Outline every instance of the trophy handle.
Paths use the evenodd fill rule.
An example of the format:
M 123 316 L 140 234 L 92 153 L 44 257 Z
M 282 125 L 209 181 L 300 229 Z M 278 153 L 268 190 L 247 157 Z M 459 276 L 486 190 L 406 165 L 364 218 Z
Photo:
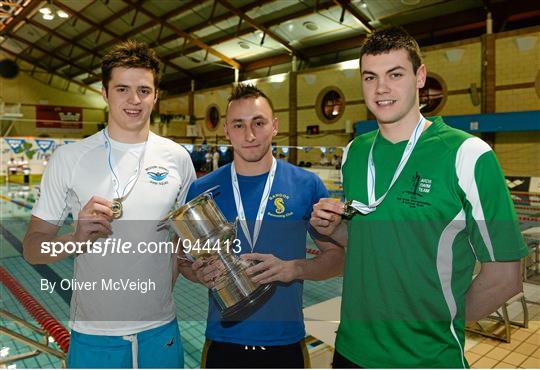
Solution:
M 213 187 L 208 189 L 207 190 L 202 193 L 204 194 L 208 194 L 213 200 L 214 196 L 213 192 L 221 186 L 219 185 L 217 185 Z
M 159 230 L 166 226 L 168 226 L 170 223 L 170 219 L 174 211 L 171 211 L 163 218 L 159 221 L 156 227 L 157 230 Z

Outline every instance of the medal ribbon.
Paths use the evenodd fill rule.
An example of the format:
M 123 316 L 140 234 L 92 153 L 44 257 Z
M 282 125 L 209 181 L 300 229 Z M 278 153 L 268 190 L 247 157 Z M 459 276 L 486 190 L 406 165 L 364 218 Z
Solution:
M 371 146 L 368 158 L 367 185 L 368 197 L 368 205 L 355 200 L 351 201 L 351 206 L 362 214 L 368 214 L 375 211 L 378 205 L 381 204 L 392 187 L 399 177 L 402 171 L 409 159 L 424 129 L 426 122 L 425 118 L 420 114 L 420 118 L 412 134 L 409 139 L 400 161 L 397 167 L 391 182 L 385 193 L 378 199 L 376 199 L 375 191 L 376 179 L 376 173 L 373 158 L 373 150 L 377 138 L 379 134 L 379 130 L 378 130 Z
M 141 171 L 141 165 L 143 162 L 146 151 L 146 147 L 148 139 L 145 141 L 142 153 L 140 154 L 139 159 L 134 175 L 131 176 L 127 182 L 123 190 L 121 196 L 119 192 L 120 188 L 120 181 L 117 175 L 114 170 L 116 163 L 112 154 L 112 145 L 109 137 L 107 133 L 107 129 L 104 129 L 103 132 L 105 140 L 105 145 L 108 150 L 108 162 L 109 168 L 112 174 L 114 179 L 113 184 L 115 193 L 119 202 L 123 202 L 127 197 L 130 193 L 134 187 L 138 179 L 139 175 Z
M 250 246 L 252 253 L 253 251 L 259 235 L 266 207 L 271 190 L 272 185 L 274 180 L 277 166 L 277 162 L 275 158 L 273 158 L 272 166 L 267 178 L 257 214 L 252 238 L 248 228 L 247 222 L 242 201 L 239 184 L 234 164 L 234 161 L 231 165 L 231 175 L 233 192 L 239 221 L 244 234 Z

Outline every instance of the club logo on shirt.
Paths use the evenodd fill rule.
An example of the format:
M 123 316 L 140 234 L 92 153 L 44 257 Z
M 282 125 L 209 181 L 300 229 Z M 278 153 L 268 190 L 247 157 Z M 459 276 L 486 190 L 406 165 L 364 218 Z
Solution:
M 411 182 L 412 186 L 411 193 L 415 195 L 419 195 L 423 193 L 429 193 L 431 190 L 432 179 L 422 178 L 418 172 L 415 172 L 417 173 L 413 176 L 412 177 Z
M 164 185 L 168 183 L 166 180 L 169 174 L 169 172 L 166 168 L 159 166 L 152 166 L 145 169 L 147 175 L 150 180 L 150 183 L 158 185 Z
M 423 197 L 431 192 L 432 184 L 432 179 L 427 178 L 423 177 L 417 172 L 410 178 L 410 186 L 409 190 L 403 191 L 401 196 L 396 199 L 410 208 L 418 208 L 431 205 L 431 203 L 426 201 L 422 199 Z
M 285 210 L 284 202 L 283 198 L 277 198 L 274 200 L 274 204 L 276 208 L 275 213 L 278 214 L 283 214 Z
M 293 211 L 287 211 L 287 207 L 286 203 L 290 197 L 286 194 L 278 193 L 270 196 L 269 201 L 273 208 L 271 208 L 267 213 L 270 217 L 283 218 L 289 217 L 293 215 Z

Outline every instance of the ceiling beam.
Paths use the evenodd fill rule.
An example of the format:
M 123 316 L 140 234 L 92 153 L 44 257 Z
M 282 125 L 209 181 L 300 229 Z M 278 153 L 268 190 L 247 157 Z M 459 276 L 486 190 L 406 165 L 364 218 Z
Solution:
M 108 34 L 114 38 L 119 41 L 125 40 L 119 35 L 107 29 L 105 25 L 99 24 L 95 22 L 87 17 L 77 12 L 63 4 L 59 3 L 58 0 L 52 0 L 54 4 L 64 11 L 74 15 L 76 17 L 89 24 L 96 29 Z M 192 77 L 192 74 L 188 71 L 167 60 L 163 60 L 163 63 L 174 68 L 179 71 L 188 76 Z M 88 79 L 90 84 L 100 80 L 100 75 L 92 74 L 96 77 L 93 79 Z M 68 77 L 72 78 L 76 77 L 79 74 L 73 74 Z M 84 69 L 85 68 L 77 67 L 80 69 Z
M 137 35 L 150 28 L 161 23 L 158 21 L 153 19 L 139 26 L 134 28 L 130 31 L 119 36 L 125 40 Z M 200 0 L 195 0 L 176 8 L 171 11 L 160 17 L 163 21 L 169 19 L 178 15 L 187 10 L 191 9 L 195 4 L 200 4 Z M 95 52 L 99 50 L 103 50 L 113 45 L 119 40 L 114 39 L 106 42 L 97 46 L 92 50 Z M 74 62 L 88 56 L 88 54 L 81 54 L 73 59 Z M 111 17 L 110 17 L 99 24 L 107 24 L 116 18 L 110 19 Z M 125 9 L 132 11 L 133 7 L 129 4 Z M 174 35 L 175 40 L 179 36 Z M 91 29 L 90 33 L 96 31 Z
M 67 43 L 64 43 L 51 51 L 53 53 L 59 52 L 62 49 L 77 41 L 77 40 L 81 40 L 93 33 L 97 29 L 91 27 L 86 30 L 82 32 L 77 35 Z M 124 15 L 133 10 L 130 6 L 126 6 L 126 7 L 108 17 L 104 20 L 98 23 L 99 25 L 103 27 L 113 21 L 120 18 Z M 83 57 L 89 55 L 83 53 L 84 55 L 80 55 L 76 57 L 71 59 L 74 62 L 79 60 Z M 97 53 L 98 48 L 90 50 L 94 53 L 99 55 L 98 51 Z
M 302 59 L 306 59 L 299 50 L 292 46 L 291 46 L 289 42 L 282 37 L 272 31 L 267 27 L 257 22 L 253 19 L 230 4 L 228 0 L 217 0 L 220 4 L 238 16 L 239 18 L 247 23 L 254 28 L 259 30 L 266 34 L 286 48 L 290 52 L 294 55 L 299 57 Z
M 301 49 L 302 53 L 309 58 L 317 56 L 356 48 L 360 47 L 366 36 L 353 36 L 345 39 L 334 41 L 324 44 Z M 242 64 L 244 65 L 243 72 L 248 72 L 281 64 L 287 63 L 291 61 L 289 54 L 281 54 Z M 163 90 L 181 90 L 184 85 L 189 92 L 190 81 L 186 79 L 178 79 L 165 82 L 161 86 Z M 221 70 L 217 70 L 206 74 L 198 75 L 199 79 L 203 79 L 208 81 L 225 79 L 230 75 L 231 82 L 233 79 L 232 74 L 228 74 Z
M 539 7 L 538 1 L 522 0 L 515 0 L 503 2 L 491 3 L 490 10 L 495 21 L 501 22 L 508 20 L 512 16 L 518 14 L 525 13 L 534 12 L 538 11 Z
M 350 3 L 350 0 L 334 0 L 335 3 L 340 6 L 345 10 L 352 14 L 353 16 L 359 23 L 364 29 L 367 33 L 371 33 L 374 29 L 369 23 L 370 19 L 363 15 L 355 6 Z
M 413 23 L 403 24 L 404 28 L 416 38 L 417 38 L 422 46 L 449 41 L 457 37 L 461 39 L 480 36 L 484 33 L 486 14 L 485 8 L 479 7 Z M 355 36 L 313 47 L 300 49 L 308 57 L 315 57 L 352 49 L 359 49 L 365 36 Z M 492 11 L 504 15 L 509 20 L 519 16 L 520 19 L 527 16 L 532 19 L 538 15 L 538 9 L 528 0 L 516 0 L 510 3 L 495 4 L 491 3 Z M 288 54 L 284 53 L 279 55 L 243 63 L 243 73 L 289 62 L 290 58 Z M 233 81 L 232 74 L 220 70 L 198 74 L 198 81 L 218 81 L 225 84 Z M 163 84 L 162 89 L 169 90 L 173 93 L 180 93 L 189 91 L 191 81 L 184 79 L 175 79 L 167 81 Z M 387 17 L 384 24 L 392 24 L 393 20 L 398 21 L 400 17 Z M 216 37 L 212 41 L 206 40 L 210 44 L 226 41 L 223 37 L 219 42 Z M 232 39 L 241 35 L 227 36 Z M 204 87 L 218 86 L 213 84 Z M 263 24 L 268 27 L 268 21 Z
M 516 21 L 518 20 L 531 18 L 538 17 L 540 16 L 540 9 L 535 10 L 537 11 L 533 11 L 527 12 L 514 14 L 507 17 L 507 20 L 512 21 Z
M 69 7 L 57 0 L 51 0 L 53 4 L 62 10 L 78 18 L 92 26 L 94 28 L 113 37 L 113 38 L 120 39 L 119 35 L 109 30 L 103 25 L 97 23 L 80 12 L 78 12 Z
M 188 33 L 194 33 L 209 26 L 208 22 L 212 23 L 217 23 L 235 16 L 232 12 L 227 12 L 227 13 L 214 17 L 210 20 L 206 20 L 198 24 L 188 28 L 182 31 Z M 191 9 L 194 5 L 200 3 L 200 0 L 196 0 L 161 16 L 162 21 L 165 21 L 178 15 L 184 11 Z M 258 1 L 239 8 L 242 12 L 247 12 L 253 9 L 275 1 L 277 0 L 260 0 Z M 171 41 L 178 39 L 178 35 L 175 33 L 157 40 L 148 45 L 153 48 Z M 149 28 L 157 24 L 153 19 L 143 25 L 134 29 L 127 34 L 122 35 L 122 37 L 128 38 L 131 33 L 136 34 L 144 31 L 143 27 Z M 99 46 L 98 49 L 105 48 L 116 41 L 111 41 Z M 85 79 L 90 83 L 96 82 L 94 79 Z M 163 59 L 165 63 L 172 63 L 167 59 Z M 191 79 L 195 78 L 194 74 L 189 74 Z M 174 52 L 179 54 L 183 56 L 182 52 Z M 194 48 L 194 52 L 200 49 L 198 48 Z M 78 57 L 71 61 L 77 61 Z
M 354 36 L 348 38 L 329 42 L 325 44 L 310 47 L 302 49 L 302 51 L 308 58 L 315 57 L 320 55 L 334 53 L 346 50 L 357 48 L 361 46 L 365 36 Z M 288 62 L 285 58 L 287 54 L 281 54 L 270 57 L 253 61 L 248 63 L 244 63 L 244 70 L 246 72 L 281 64 Z
M 186 29 L 184 29 L 184 32 L 189 33 L 194 33 L 203 29 L 209 26 L 209 21 L 211 25 L 212 24 L 218 23 L 224 20 L 234 17 L 235 16 L 232 12 L 229 12 L 202 22 Z M 261 0 L 251 3 L 239 8 L 241 11 L 245 13 L 253 9 L 275 1 L 277 0 Z M 157 40 L 150 44 L 151 47 L 155 47 L 175 40 L 178 38 L 176 34 L 173 34 Z
M 235 60 L 224 55 L 211 47 L 199 39 L 181 30 L 167 22 L 163 22 L 163 24 L 177 34 L 177 35 L 189 40 L 192 43 L 202 49 L 207 51 L 211 54 L 217 57 L 234 68 L 237 69 L 241 69 L 241 65 Z M 135 7 L 150 18 L 155 20 L 160 21 L 158 17 L 143 7 L 136 3 L 131 0 L 122 0 L 125 2 Z
M 47 28 L 46 26 L 31 19 L 28 19 L 26 22 L 49 33 L 67 43 L 65 45 L 71 44 L 95 56 L 96 57 L 101 58 L 101 55 L 94 52 L 83 45 L 77 42 L 70 40 L 66 37 L 52 29 Z M 48 52 L 51 55 L 58 55 L 54 48 L 52 51 Z M 69 59 L 72 63 L 74 62 L 72 58 Z
M 484 23 L 474 21 L 475 17 L 469 17 L 461 11 L 459 14 L 441 17 L 438 23 L 445 19 L 450 18 L 455 19 L 456 17 L 469 19 L 465 25 L 459 23 L 455 26 L 447 24 L 440 29 L 436 28 L 434 24 L 428 24 L 424 21 L 403 25 L 404 28 L 414 37 L 422 36 L 426 37 L 428 32 L 431 35 L 443 35 L 480 28 L 484 27 Z M 354 36 L 348 38 L 339 40 L 316 46 L 302 49 L 302 52 L 309 58 L 315 57 L 321 55 L 340 52 L 340 51 L 359 48 L 366 36 Z M 287 62 L 286 58 L 286 54 L 281 54 L 266 58 L 244 63 L 244 70 L 247 72 Z
M 313 13 L 320 10 L 326 10 L 336 5 L 331 1 L 324 1 L 318 4 L 318 8 L 309 8 L 303 9 L 294 13 L 276 18 L 267 22 L 262 23 L 263 26 L 267 28 L 280 24 L 289 20 L 299 18 Z M 254 29 L 250 28 L 235 34 L 223 36 L 218 37 L 207 40 L 207 43 L 214 45 L 234 39 L 252 33 Z M 186 48 L 186 50 L 174 52 L 166 55 L 163 58 L 167 60 L 171 60 L 180 56 L 184 55 L 189 54 L 196 51 L 198 49 L 190 48 Z
M 435 34 L 439 32 L 445 32 L 445 30 L 458 29 L 461 27 L 469 25 L 469 29 L 475 25 L 477 29 L 482 22 L 484 28 L 487 15 L 487 11 L 482 6 L 470 9 L 461 11 L 455 13 L 438 16 L 416 22 L 403 25 L 406 30 L 413 35 L 428 34 Z M 490 10 L 494 20 L 504 20 L 516 14 L 525 13 L 538 10 L 537 4 L 528 0 L 515 0 L 498 3 L 490 3 Z M 391 17 L 386 19 L 390 24 L 394 18 Z M 399 16 L 394 19 L 398 20 Z
M 11 19 L 7 25 L 0 25 L 0 30 L 3 33 L 8 33 L 15 29 L 20 23 L 25 21 L 28 16 L 33 14 L 33 13 L 42 2 L 42 0 L 30 0 L 32 1 L 18 13 L 15 17 Z
M 261 59 L 246 63 L 244 63 L 244 71 L 247 72 L 253 71 L 258 69 L 265 68 L 286 63 L 291 61 L 290 57 L 286 53 L 277 55 Z M 304 54 L 306 54 L 305 51 L 304 49 Z
M 76 80 L 70 79 L 66 76 L 61 75 L 59 73 L 43 67 L 30 58 L 26 56 L 15 53 L 7 49 L 0 45 L 0 50 L 8 54 L 17 59 L 20 59 L 36 67 L 44 70 L 48 73 L 73 83 L 84 88 L 99 94 L 101 94 L 101 92 L 95 89 L 90 86 Z
M 417 35 L 427 33 L 434 33 L 437 31 L 464 25 L 462 24 L 473 24 L 484 21 L 486 20 L 485 12 L 481 7 L 467 10 L 454 13 L 449 15 L 439 16 L 423 20 L 402 25 L 411 35 Z
M 52 58 L 58 59 L 64 63 L 73 67 L 84 71 L 89 74 L 97 77 L 98 75 L 91 70 L 74 64 L 70 60 L 58 55 L 58 54 L 54 55 L 50 54 L 49 51 L 38 45 L 33 44 L 33 48 L 40 51 L 45 54 Z M 15 34 L 11 33 L 5 36 L 9 38 L 29 45 L 33 43 Z M 71 75 L 67 77 L 71 79 Z
M 81 12 L 83 11 L 95 3 L 96 0 L 91 0 L 88 4 L 79 10 Z M 68 18 L 67 18 L 57 26 L 54 30 L 57 30 L 65 24 L 71 20 Z M 48 33 L 39 38 L 38 40 L 34 41 L 34 43 L 38 43 L 39 42 L 44 38 L 46 37 Z M 29 46 L 22 51 L 22 53 L 26 53 L 28 50 L 32 48 L 32 46 Z M 51 54 L 55 54 L 58 50 L 55 49 L 50 52 Z M 29 19 L 31 18 L 26 18 Z

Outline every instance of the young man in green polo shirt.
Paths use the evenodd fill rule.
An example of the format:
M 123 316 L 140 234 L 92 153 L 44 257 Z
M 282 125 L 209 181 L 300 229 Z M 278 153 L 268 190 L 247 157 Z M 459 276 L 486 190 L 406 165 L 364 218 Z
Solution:
M 379 130 L 355 137 L 344 152 L 342 169 L 344 193 L 348 205 L 332 199 L 323 199 L 314 207 L 311 222 L 318 232 L 347 247 L 340 325 L 337 335 L 334 367 L 382 367 L 405 368 L 468 367 L 464 354 L 464 327 L 466 321 L 477 320 L 496 310 L 504 302 L 522 290 L 519 259 L 527 254 L 500 167 L 491 148 L 480 139 L 446 125 L 440 117 L 426 119 L 420 114 L 418 89 L 425 84 L 426 68 L 422 63 L 418 43 L 400 27 L 373 32 L 361 48 L 360 60 L 363 94 L 367 106 L 377 119 Z M 473 271 L 476 261 L 481 262 L 481 272 L 472 280 Z M 348 222 L 341 219 L 344 212 L 354 211 Z

